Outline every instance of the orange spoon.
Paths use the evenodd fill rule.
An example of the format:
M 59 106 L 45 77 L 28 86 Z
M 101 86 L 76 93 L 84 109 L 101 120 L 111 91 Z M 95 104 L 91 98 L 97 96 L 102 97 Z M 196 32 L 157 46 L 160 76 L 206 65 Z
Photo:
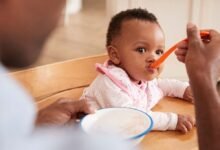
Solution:
M 178 44 L 183 41 L 187 41 L 187 38 L 179 42 L 166 51 L 160 58 L 150 65 L 150 67 L 155 68 L 156 68 L 162 63 L 166 60 L 164 59 L 168 59 L 166 58 L 175 50 L 176 50 Z M 209 34 L 209 32 L 207 31 L 201 31 L 200 34 L 201 38 L 208 38 Z

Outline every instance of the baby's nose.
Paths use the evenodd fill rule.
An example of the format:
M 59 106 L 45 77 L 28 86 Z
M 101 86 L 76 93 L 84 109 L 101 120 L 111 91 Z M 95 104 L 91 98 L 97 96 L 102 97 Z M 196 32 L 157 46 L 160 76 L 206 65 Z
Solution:
M 148 56 L 146 60 L 148 63 L 152 63 L 156 61 L 156 56 L 154 56 L 153 54 L 151 55 L 149 57 Z

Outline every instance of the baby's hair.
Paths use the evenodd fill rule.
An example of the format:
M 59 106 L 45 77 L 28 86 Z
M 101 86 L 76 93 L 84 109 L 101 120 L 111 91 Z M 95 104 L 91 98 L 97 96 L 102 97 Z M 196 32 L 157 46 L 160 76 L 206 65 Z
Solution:
M 159 26 L 159 24 L 155 15 L 149 12 L 145 9 L 137 8 L 133 9 L 129 9 L 121 12 L 112 17 L 112 18 L 109 25 L 107 32 L 106 46 L 110 46 L 113 39 L 114 38 L 120 34 L 121 26 L 121 24 L 125 21 L 133 19 L 144 20 L 142 21 L 147 21 L 158 24 Z

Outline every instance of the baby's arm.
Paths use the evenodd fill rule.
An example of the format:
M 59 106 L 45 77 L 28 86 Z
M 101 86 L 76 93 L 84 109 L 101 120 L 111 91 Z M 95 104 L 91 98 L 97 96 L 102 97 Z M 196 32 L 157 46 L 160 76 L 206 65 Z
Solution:
M 162 91 L 164 95 L 164 96 L 168 96 L 181 98 L 190 102 L 193 102 L 193 98 L 192 94 L 191 89 L 188 82 L 185 82 L 173 79 L 158 79 L 157 82 L 158 80 L 158 85 L 159 87 Z
M 148 112 L 152 117 L 154 123 L 153 130 L 165 131 L 168 130 L 175 130 L 179 131 L 183 133 L 187 133 L 188 132 L 192 129 L 195 124 L 195 119 L 194 119 L 190 116 L 186 115 L 182 115 L 169 112 Z
M 153 120 L 154 125 L 153 126 L 153 130 L 165 131 L 168 130 L 175 130 L 177 125 L 178 119 L 178 118 L 177 114 L 169 112 L 154 112 L 150 111 L 147 113 L 149 113 Z

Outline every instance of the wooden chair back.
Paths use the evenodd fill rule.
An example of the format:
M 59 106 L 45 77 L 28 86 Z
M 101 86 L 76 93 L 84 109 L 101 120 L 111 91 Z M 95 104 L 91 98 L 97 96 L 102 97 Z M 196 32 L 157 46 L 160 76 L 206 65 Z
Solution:
M 62 97 L 67 97 L 75 99 L 78 99 L 82 93 L 82 90 L 86 87 L 93 81 L 97 74 L 95 67 L 95 63 L 102 63 L 108 59 L 108 55 L 104 54 L 103 55 L 93 56 L 76 59 L 56 63 L 37 67 L 25 70 L 14 72 L 10 74 L 17 79 L 30 93 L 34 98 L 39 108 L 40 109 L 45 107 L 54 102 L 58 99 Z

